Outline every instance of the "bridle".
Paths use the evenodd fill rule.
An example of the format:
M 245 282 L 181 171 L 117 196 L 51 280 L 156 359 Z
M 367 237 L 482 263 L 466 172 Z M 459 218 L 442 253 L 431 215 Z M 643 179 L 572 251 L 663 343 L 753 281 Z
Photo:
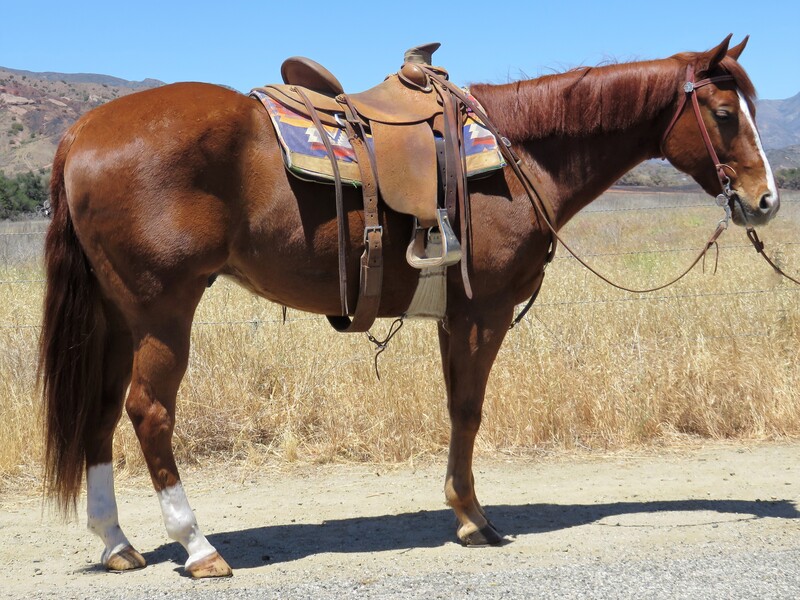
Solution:
M 735 80 L 732 75 L 726 74 L 708 78 L 695 82 L 694 65 L 688 64 L 686 71 L 686 82 L 683 88 L 684 93 L 673 117 L 663 135 L 660 144 L 661 155 L 664 156 L 663 146 L 690 98 L 694 113 L 705 145 L 709 155 L 715 167 L 722 191 L 717 197 L 717 204 L 725 209 L 726 216 L 720 223 L 718 230 L 722 226 L 726 227 L 731 215 L 730 201 L 732 197 L 740 202 L 731 189 L 731 181 L 726 170 L 736 176 L 735 170 L 727 164 L 721 162 L 711 142 L 709 134 L 701 115 L 696 92 L 697 88 L 713 83 Z M 746 228 L 747 236 L 755 249 L 774 270 L 779 274 L 800 286 L 800 280 L 791 277 L 778 267 L 764 252 L 764 244 L 759 238 L 754 228 L 750 224 Z M 746 212 L 742 210 L 746 221 Z
M 699 81 L 695 81 L 694 65 L 690 64 L 686 66 L 686 81 L 683 87 L 684 94 L 681 98 L 675 113 L 661 138 L 660 147 L 662 157 L 665 156 L 664 145 L 674 126 L 682 114 L 690 98 L 694 114 L 705 146 L 715 168 L 722 192 L 717 198 L 717 203 L 726 209 L 726 219 L 730 219 L 730 199 L 734 195 L 731 189 L 731 180 L 727 173 L 729 172 L 736 177 L 736 171 L 730 166 L 721 162 L 712 143 L 706 126 L 701 114 L 696 92 L 698 88 L 725 81 L 736 81 L 732 75 L 727 74 L 706 78 Z
M 632 293 L 645 293 L 657 291 L 672 285 L 687 275 L 705 256 L 711 248 L 716 246 L 718 237 L 727 229 L 731 216 L 730 200 L 735 197 L 728 172 L 736 176 L 736 172 L 731 166 L 721 162 L 713 145 L 702 117 L 696 91 L 700 87 L 725 81 L 736 81 L 732 75 L 726 74 L 695 81 L 694 65 L 688 64 L 686 71 L 686 81 L 683 87 L 684 94 L 681 98 L 675 113 L 660 141 L 663 157 L 663 145 L 690 100 L 706 148 L 715 168 L 722 192 L 717 197 L 717 204 L 724 208 L 725 215 L 693 262 L 679 275 L 667 283 L 646 289 L 635 289 L 617 284 L 600 273 L 580 258 L 560 236 L 555 226 L 555 218 L 552 203 L 540 194 L 536 188 L 537 178 L 529 167 L 519 158 L 511 147 L 511 142 L 499 132 L 485 113 L 455 85 L 434 73 L 425 71 L 460 99 L 481 121 L 500 143 L 499 148 L 511 169 L 520 181 L 536 212 L 551 234 L 550 248 L 545 263 L 545 267 L 554 258 L 557 242 L 561 244 L 577 261 L 599 278 L 615 288 Z M 540 276 L 535 290 L 528 302 L 510 324 L 510 329 L 517 325 L 532 306 L 541 287 L 544 270 Z M 758 251 L 759 245 L 753 240 L 754 245 Z M 767 259 L 773 267 L 777 269 L 772 262 Z

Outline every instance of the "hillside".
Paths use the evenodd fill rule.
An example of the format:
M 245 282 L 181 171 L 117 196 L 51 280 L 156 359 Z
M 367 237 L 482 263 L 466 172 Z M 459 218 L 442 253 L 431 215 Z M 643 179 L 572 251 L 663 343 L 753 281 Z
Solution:
M 86 111 L 110 100 L 144 89 L 160 86 L 162 82 L 152 79 L 136 82 L 128 81 L 111 76 L 94 74 L 69 74 L 49 72 L 37 73 L 0 67 L 0 170 L 8 175 L 49 168 L 57 144 L 67 127 Z M 757 105 L 759 126 L 765 147 L 776 170 L 800 167 L 800 93 L 786 100 L 760 100 Z M 626 176 L 626 183 L 636 185 L 647 181 L 649 185 L 680 186 L 692 183 L 668 164 L 657 161 L 649 161 Z
M 158 81 L 149 79 L 141 82 L 131 82 L 109 76 L 85 74 L 36 73 L 0 67 L 0 171 L 10 174 L 49 168 L 57 144 L 64 132 L 78 117 L 92 108 L 118 97 L 163 84 Z
M 800 145 L 800 93 L 792 97 L 784 100 L 760 100 L 757 104 L 757 122 L 766 149 L 771 150 Z M 796 161 L 792 166 L 800 166 Z
M 800 142 L 795 145 L 766 151 L 767 155 L 772 168 L 777 171 L 783 169 L 797 168 L 800 164 Z
M 0 71 L 5 71 L 7 74 L 19 76 L 21 78 L 30 78 L 53 82 L 58 82 L 68 84 L 95 84 L 103 86 L 107 86 L 125 88 L 129 88 L 133 90 L 145 89 L 162 85 L 164 83 L 157 80 L 148 78 L 142 81 L 130 81 L 107 75 L 83 73 L 74 73 L 40 72 L 38 73 L 29 71 L 0 67 Z

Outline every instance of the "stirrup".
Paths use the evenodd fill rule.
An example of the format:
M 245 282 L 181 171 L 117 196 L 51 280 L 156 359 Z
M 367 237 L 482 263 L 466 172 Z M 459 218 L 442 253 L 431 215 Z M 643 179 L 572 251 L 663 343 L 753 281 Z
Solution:
M 417 218 L 415 217 L 414 235 L 407 249 L 406 255 L 407 261 L 412 267 L 419 269 L 449 266 L 457 263 L 461 260 L 462 252 L 460 244 L 449 222 L 446 209 L 440 208 L 437 212 L 438 229 L 441 233 L 441 244 L 442 248 L 440 256 L 428 257 L 426 253 L 426 235 L 430 230 L 419 226 Z

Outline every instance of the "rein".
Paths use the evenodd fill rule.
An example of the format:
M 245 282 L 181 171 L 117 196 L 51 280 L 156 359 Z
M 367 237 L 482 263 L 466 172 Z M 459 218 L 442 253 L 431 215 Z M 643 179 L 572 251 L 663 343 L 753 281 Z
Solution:
M 713 83 L 735 79 L 730 74 L 709 78 L 696 82 L 692 65 L 687 68 L 687 80 L 683 87 L 684 94 L 672 119 L 661 141 L 662 145 L 683 111 L 690 96 L 696 118 L 706 147 L 715 166 L 717 175 L 720 181 L 722 192 L 717 198 L 717 203 L 725 209 L 725 216 L 717 225 L 715 230 L 690 266 L 672 280 L 664 284 L 646 289 L 634 289 L 615 283 L 593 268 L 577 255 L 559 235 L 554 225 L 555 217 L 552 205 L 537 192 L 534 183 L 537 179 L 530 168 L 525 165 L 511 147 L 511 142 L 498 131 L 483 111 L 464 94 L 462 90 L 448 81 L 425 69 L 428 74 L 455 95 L 478 116 L 485 126 L 500 142 L 499 147 L 509 166 L 522 184 L 536 212 L 551 232 L 551 242 L 545 266 L 553 259 L 558 241 L 581 264 L 601 280 L 618 289 L 633 293 L 647 293 L 657 291 L 672 285 L 687 275 L 717 242 L 721 234 L 727 229 L 731 214 L 729 203 L 733 195 L 726 169 L 736 174 L 731 167 L 720 162 L 702 118 L 695 92 L 697 88 Z M 530 309 L 538 294 L 542 279 L 527 304 L 511 323 L 510 328 L 515 327 Z
M 773 269 L 777 273 L 796 284 L 800 286 L 800 280 L 791 277 L 782 270 L 768 257 L 764 251 L 764 243 L 759 238 L 756 231 L 753 227 L 747 227 L 747 236 L 753 245 L 755 249 Z
M 733 79 L 732 75 L 725 75 L 704 79 L 698 82 L 694 82 L 694 70 L 692 65 L 687 65 L 687 81 L 684 87 L 685 94 L 682 98 L 678 109 L 663 136 L 661 142 L 661 151 L 663 156 L 663 145 L 686 104 L 687 97 L 691 96 L 692 106 L 703 137 L 704 142 L 716 169 L 723 193 L 717 197 L 718 204 L 724 203 L 728 218 L 730 217 L 728 205 L 729 198 L 733 195 L 730 186 L 730 179 L 727 174 L 726 170 L 736 174 L 734 169 L 728 165 L 720 162 L 711 142 L 707 129 L 703 123 L 696 95 L 694 91 L 698 88 L 709 84 Z M 773 269 L 777 273 L 796 284 L 800 285 L 800 281 L 788 275 L 775 264 L 764 252 L 764 244 L 759 238 L 753 226 L 748 226 L 746 230 L 748 238 L 756 250 Z

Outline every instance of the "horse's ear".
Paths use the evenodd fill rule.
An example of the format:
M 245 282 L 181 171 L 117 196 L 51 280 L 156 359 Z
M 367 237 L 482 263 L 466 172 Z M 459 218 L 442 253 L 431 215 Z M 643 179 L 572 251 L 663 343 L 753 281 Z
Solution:
M 730 33 L 718 46 L 706 52 L 699 54 L 695 69 L 696 73 L 709 72 L 725 58 L 732 35 Z
M 747 35 L 739 44 L 733 47 L 728 49 L 727 55 L 737 61 L 738 61 L 740 56 L 742 52 L 746 46 L 749 39 L 749 35 Z

